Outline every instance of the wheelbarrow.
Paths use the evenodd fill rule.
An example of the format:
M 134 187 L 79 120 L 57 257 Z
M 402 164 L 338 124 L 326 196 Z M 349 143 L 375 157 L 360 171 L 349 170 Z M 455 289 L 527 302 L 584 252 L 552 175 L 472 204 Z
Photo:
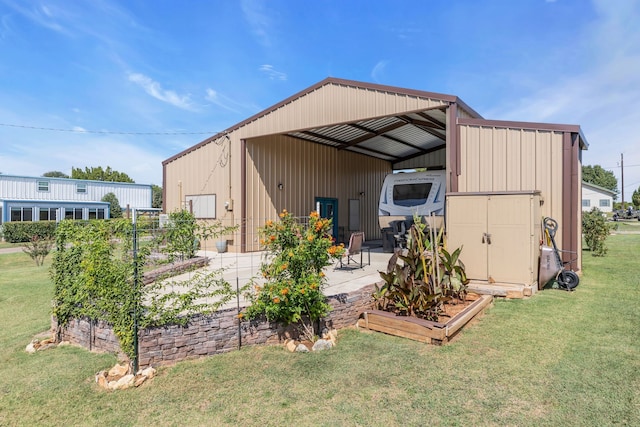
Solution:
M 559 288 L 571 291 L 577 287 L 579 283 L 579 276 L 573 271 L 569 267 L 574 260 L 567 262 L 563 262 L 560 255 L 561 251 L 575 254 L 575 252 L 559 250 L 555 241 L 555 237 L 558 227 L 557 221 L 549 217 L 543 219 L 544 233 L 545 237 L 541 247 L 541 251 L 539 273 L 539 283 L 541 289 L 550 284 L 556 283 Z

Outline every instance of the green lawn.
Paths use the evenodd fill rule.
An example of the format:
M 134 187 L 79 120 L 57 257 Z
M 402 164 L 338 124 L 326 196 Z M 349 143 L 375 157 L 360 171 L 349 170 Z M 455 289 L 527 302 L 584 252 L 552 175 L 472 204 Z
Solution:
M 46 268 L 39 268 L 23 253 L 0 255 L 0 425 L 15 425 L 246 425 L 327 425 L 465 425 L 555 426 L 574 425 L 640 425 L 640 235 L 613 235 L 608 238 L 609 254 L 597 259 L 584 252 L 584 274 L 575 293 L 548 289 L 527 300 L 498 300 L 483 317 L 465 330 L 454 343 L 439 348 L 385 335 L 347 330 L 341 331 L 338 347 L 325 353 L 291 354 L 278 347 L 252 348 L 160 369 L 158 376 L 140 388 L 118 392 L 100 391 L 93 382 L 93 374 L 114 364 L 114 356 L 93 354 L 79 348 L 63 347 L 28 356 L 24 351 L 32 336 L 47 329 L 52 288 Z

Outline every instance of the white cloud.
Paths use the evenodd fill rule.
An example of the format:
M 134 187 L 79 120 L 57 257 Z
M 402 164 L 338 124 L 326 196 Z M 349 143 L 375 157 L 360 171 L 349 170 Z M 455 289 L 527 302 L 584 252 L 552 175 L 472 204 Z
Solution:
M 511 103 L 506 103 L 484 115 L 490 119 L 520 120 L 580 125 L 591 147 L 583 155 L 583 164 L 597 164 L 614 171 L 621 186 L 621 177 L 619 165 L 620 154 L 624 153 L 625 163 L 629 168 L 625 167 L 625 199 L 630 200 L 631 193 L 640 185 L 640 151 L 637 125 L 640 121 L 640 28 L 636 24 L 640 19 L 640 8 L 637 3 L 630 2 L 624 7 L 614 7 L 606 0 L 595 0 L 595 9 L 599 16 L 592 26 L 586 28 L 585 37 L 591 37 L 585 45 L 589 47 L 589 56 L 596 59 L 585 66 L 569 68 L 569 73 L 558 77 L 553 83 L 542 81 L 535 82 L 538 89 Z
M 286 81 L 287 79 L 287 74 L 283 72 L 277 71 L 272 65 L 266 64 L 264 64 L 259 67 L 259 70 L 263 72 L 268 76 L 270 80 L 275 80 Z
M 268 3 L 262 1 L 248 0 L 242 0 L 241 5 L 242 11 L 246 20 L 249 24 L 252 32 L 256 35 L 258 40 L 263 46 L 271 46 L 270 33 L 271 21 L 264 9 L 263 5 Z
M 65 27 L 56 21 L 57 17 L 51 9 L 44 5 L 37 7 L 24 7 L 24 3 L 20 2 L 7 1 L 5 4 L 23 16 L 40 26 L 59 33 L 67 35 L 71 35 L 71 32 Z
M 386 66 L 388 65 L 389 61 L 383 60 L 384 61 L 379 61 L 373 68 L 371 72 L 371 76 L 374 81 L 378 83 L 379 83 L 385 71 Z
M 137 84 L 144 89 L 146 93 L 155 98 L 179 108 L 186 110 L 195 110 L 191 102 L 189 95 L 179 95 L 175 92 L 171 90 L 164 90 L 160 84 L 149 77 L 139 73 L 130 73 L 128 77 L 129 81 Z

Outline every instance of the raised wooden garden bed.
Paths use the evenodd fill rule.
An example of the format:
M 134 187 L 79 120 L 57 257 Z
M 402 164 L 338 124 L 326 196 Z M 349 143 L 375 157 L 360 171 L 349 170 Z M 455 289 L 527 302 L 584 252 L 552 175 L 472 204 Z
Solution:
M 359 327 L 419 341 L 439 345 L 449 341 L 470 321 L 485 309 L 494 300 L 492 295 L 474 295 L 475 300 L 465 308 L 445 322 L 435 322 L 408 316 L 398 316 L 393 313 L 379 310 L 368 310 L 362 313 L 357 323 Z

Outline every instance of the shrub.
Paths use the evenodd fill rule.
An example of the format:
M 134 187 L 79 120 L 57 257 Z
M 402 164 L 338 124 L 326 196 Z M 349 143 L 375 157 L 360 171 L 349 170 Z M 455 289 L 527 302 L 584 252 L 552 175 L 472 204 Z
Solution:
M 610 233 L 610 228 L 607 224 L 604 216 L 601 211 L 594 207 L 591 211 L 583 212 L 582 217 L 582 228 L 586 244 L 593 256 L 605 256 L 607 252 L 607 248 L 605 244 L 605 240 Z
M 101 201 L 110 203 L 110 218 L 123 218 L 123 212 L 116 195 L 112 192 L 106 194 L 102 197 Z
M 17 243 L 30 242 L 34 237 L 43 240 L 51 240 L 54 238 L 55 230 L 57 225 L 55 221 L 37 221 L 35 222 L 8 222 L 3 225 L 3 233 L 5 241 L 11 243 Z
M 267 320 L 285 324 L 299 324 L 301 334 L 307 339 L 313 340 L 315 336 L 314 322 L 325 316 L 330 309 L 323 291 L 326 279 L 322 269 L 331 264 L 331 258 L 341 257 L 344 251 L 343 246 L 334 246 L 329 232 L 332 220 L 319 218 L 318 212 L 311 212 L 308 226 L 303 228 L 288 211 L 283 210 L 278 222 L 269 221 L 260 230 L 261 244 L 267 252 L 267 261 L 261 265 L 261 272 L 266 281 L 263 286 L 255 286 L 255 291 L 247 295 L 251 303 L 244 313 L 249 320 L 264 316 Z
M 169 255 L 169 260 L 172 261 L 177 258 L 181 260 L 189 259 L 194 257 L 197 248 L 196 233 L 197 226 L 195 216 L 186 210 L 181 210 L 169 213 L 169 222 L 166 228 L 165 236 L 167 243 L 167 247 L 163 250 Z

